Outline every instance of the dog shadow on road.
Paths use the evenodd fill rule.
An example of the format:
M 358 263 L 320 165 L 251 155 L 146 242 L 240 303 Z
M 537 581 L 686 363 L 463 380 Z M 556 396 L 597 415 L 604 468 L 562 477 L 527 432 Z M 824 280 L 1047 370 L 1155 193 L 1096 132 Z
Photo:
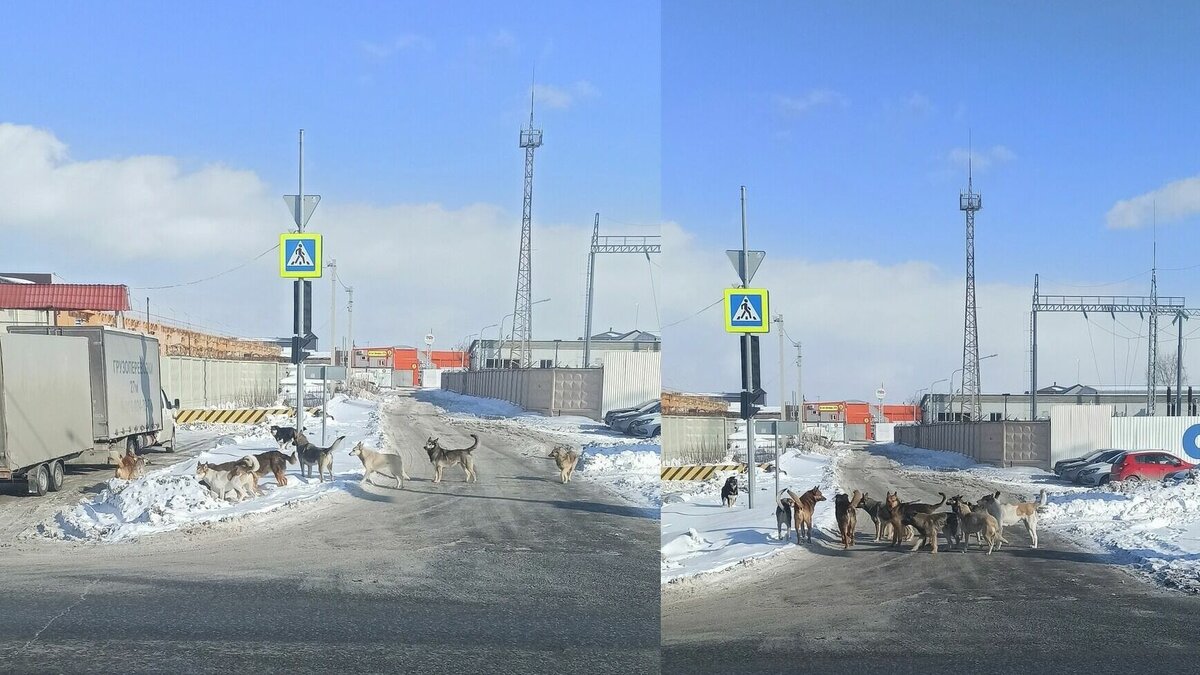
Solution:
M 620 505 L 586 501 L 548 500 L 527 499 L 523 498 L 495 496 L 455 492 L 452 496 L 456 499 L 479 499 L 505 501 L 535 504 L 544 504 L 563 509 L 605 514 L 627 517 L 658 519 L 659 509 L 642 507 Z M 407 493 L 447 496 L 447 492 L 436 490 L 415 490 L 405 489 Z

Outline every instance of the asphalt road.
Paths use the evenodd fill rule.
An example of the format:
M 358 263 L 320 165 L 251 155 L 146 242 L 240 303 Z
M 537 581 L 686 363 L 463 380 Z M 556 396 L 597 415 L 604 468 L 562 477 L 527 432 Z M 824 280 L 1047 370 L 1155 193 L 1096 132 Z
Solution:
M 982 551 L 898 552 L 870 542 L 870 519 L 859 515 L 857 546 L 845 553 L 829 532 L 810 548 L 702 582 L 665 588 L 662 603 L 663 673 L 752 672 L 901 673 L 1128 672 L 1197 672 L 1200 655 L 1200 598 L 1159 590 L 1111 564 L 1104 555 L 1085 552 L 1043 529 L 1039 531 L 1039 549 L 1031 550 L 1022 527 L 1007 528 L 1006 537 L 1013 545 L 989 556 Z M 976 499 L 990 488 L 976 482 L 965 485 L 952 473 L 894 472 L 882 458 L 856 452 L 842 465 L 841 483 L 881 496 L 889 489 L 898 489 L 902 499 L 936 499 L 937 490 Z
M 27 672 L 121 671 L 126 672 L 376 672 L 603 673 L 657 672 L 659 664 L 658 522 L 585 481 L 559 485 L 552 461 L 541 459 L 545 440 L 480 425 L 479 484 L 464 485 L 461 468 L 450 469 L 437 486 L 421 444 L 429 434 L 456 448 L 470 443 L 465 430 L 451 425 L 426 404 L 404 397 L 385 417 L 413 479 L 403 491 L 371 486 L 271 514 L 186 532 L 163 534 L 132 544 L 80 545 L 19 540 L 0 543 L 3 591 L 0 595 L 0 670 Z

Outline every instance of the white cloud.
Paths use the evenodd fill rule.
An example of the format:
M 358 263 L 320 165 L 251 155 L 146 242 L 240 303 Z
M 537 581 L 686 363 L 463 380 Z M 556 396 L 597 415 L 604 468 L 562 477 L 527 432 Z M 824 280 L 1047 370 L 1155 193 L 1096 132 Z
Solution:
M 947 154 L 947 161 L 956 168 L 967 169 L 969 158 L 976 171 L 985 171 L 995 165 L 1012 161 L 1018 157 L 1011 149 L 1003 145 L 995 145 L 990 148 L 970 149 L 963 147 L 954 148 Z
M 365 42 L 361 44 L 363 50 L 371 56 L 380 59 L 386 59 L 400 52 L 414 50 L 429 52 L 433 50 L 433 41 L 427 37 L 412 33 L 406 33 L 390 41 L 382 43 Z
M 200 284 L 161 291 L 137 289 L 190 281 L 234 268 L 270 247 L 292 224 L 277 190 L 269 187 L 253 172 L 214 165 L 187 172 L 171 157 L 134 157 L 95 161 L 72 161 L 66 145 L 47 130 L 0 124 L 0 237 L 22 252 L 11 267 L 56 272 L 72 283 L 122 283 L 131 286 L 137 308 L 149 294 L 154 312 L 241 335 L 282 335 L 291 330 L 289 285 L 277 277 L 277 258 L 269 254 L 234 272 Z M 327 194 L 309 224 L 309 230 L 323 233 L 325 259 L 336 258 L 341 279 L 355 288 L 354 329 L 357 343 L 414 344 L 431 328 L 446 348 L 512 311 L 521 215 L 488 203 L 451 208 L 437 203 L 376 205 L 341 203 Z M 582 335 L 585 271 L 590 225 L 564 226 L 542 221 L 534 210 L 534 297 L 552 299 L 534 310 L 535 337 L 573 339 Z M 656 330 L 655 301 L 644 256 L 606 256 L 598 262 L 595 327 L 633 329 L 636 311 L 641 329 Z M 328 324 L 330 279 L 315 280 L 314 324 L 324 346 Z M 344 335 L 346 318 L 343 311 L 338 328 Z
M 1131 229 L 1150 226 L 1156 218 L 1163 223 L 1177 222 L 1200 214 L 1200 176 L 1194 176 L 1169 183 L 1157 189 L 1132 198 L 1118 201 L 1106 214 L 1106 224 L 1109 229 Z
M 558 86 L 547 84 L 533 84 L 533 93 L 535 101 L 553 109 L 566 109 L 581 101 L 597 98 L 600 94 L 599 90 L 590 82 L 586 80 L 579 80 L 568 86 Z
M 914 91 L 904 98 L 902 102 L 904 108 L 910 112 L 920 115 L 925 115 L 933 112 L 934 108 L 933 104 L 927 97 L 920 93 Z
M 804 114 L 815 108 L 825 106 L 834 106 L 845 107 L 849 105 L 849 99 L 841 93 L 830 89 L 813 89 L 797 97 L 781 95 L 775 95 L 775 104 L 782 112 L 790 114 Z
M 808 398 L 872 400 L 875 388 L 883 381 L 892 401 L 900 401 L 962 366 L 964 282 L 961 269 L 941 269 L 924 261 L 884 264 L 871 260 L 813 260 L 770 250 L 753 283 L 771 290 L 771 312 L 784 314 L 787 334 L 803 343 L 804 392 Z M 740 368 L 736 338 L 724 332 L 720 304 L 695 317 L 698 310 L 721 298 L 722 290 L 735 282 L 735 275 L 722 249 L 702 245 L 675 223 L 664 225 L 664 333 L 664 387 L 694 391 L 737 391 Z M 1021 393 L 1027 390 L 1029 287 L 987 281 L 989 261 L 979 259 L 981 282 L 977 290 L 980 346 L 984 354 L 999 354 L 981 364 L 984 391 Z M 1042 317 L 1039 333 L 1041 386 L 1075 379 L 1078 359 L 1081 380 L 1103 384 L 1123 383 L 1128 376 L 1113 371 L 1139 374 L 1144 366 L 1124 367 L 1127 352 L 1144 364 L 1145 339 L 1130 353 L 1125 340 L 1117 340 L 1095 327 L 1090 338 L 1080 317 Z M 762 337 L 762 378 L 770 401 L 778 400 L 778 331 Z M 795 387 L 794 349 L 787 347 L 785 371 L 789 391 Z M 1110 329 L 1109 320 L 1092 317 Z M 1109 354 L 1118 354 L 1116 368 Z
M 514 34 L 506 29 L 501 28 L 492 33 L 488 39 L 488 44 L 492 47 L 500 50 L 509 51 L 515 51 L 518 47 L 518 41 Z

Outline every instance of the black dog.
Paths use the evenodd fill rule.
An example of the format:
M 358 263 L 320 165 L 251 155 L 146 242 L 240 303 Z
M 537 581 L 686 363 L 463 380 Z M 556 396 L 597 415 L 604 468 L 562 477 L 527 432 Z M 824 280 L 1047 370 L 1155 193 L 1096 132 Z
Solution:
M 721 497 L 723 506 L 728 507 L 734 506 L 738 493 L 738 483 L 736 475 L 728 478 L 721 490 Z
M 270 429 L 274 438 L 281 449 L 290 444 L 296 445 L 296 432 L 295 428 L 290 426 L 283 427 L 271 425 Z

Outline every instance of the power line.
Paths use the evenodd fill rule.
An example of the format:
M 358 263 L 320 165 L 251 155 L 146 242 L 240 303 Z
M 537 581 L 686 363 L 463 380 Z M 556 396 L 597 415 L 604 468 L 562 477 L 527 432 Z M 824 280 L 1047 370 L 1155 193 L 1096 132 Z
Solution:
M 186 282 L 168 285 L 145 287 L 130 287 L 130 290 L 161 290 L 189 286 L 194 285 L 215 279 L 224 275 L 241 269 L 260 259 L 266 255 L 278 249 L 279 245 L 278 243 L 251 259 L 234 267 L 210 276 L 204 278 Z
M 718 299 L 709 305 L 684 318 L 669 324 L 661 326 L 661 329 L 669 328 L 678 325 L 696 317 L 723 302 L 723 297 Z

